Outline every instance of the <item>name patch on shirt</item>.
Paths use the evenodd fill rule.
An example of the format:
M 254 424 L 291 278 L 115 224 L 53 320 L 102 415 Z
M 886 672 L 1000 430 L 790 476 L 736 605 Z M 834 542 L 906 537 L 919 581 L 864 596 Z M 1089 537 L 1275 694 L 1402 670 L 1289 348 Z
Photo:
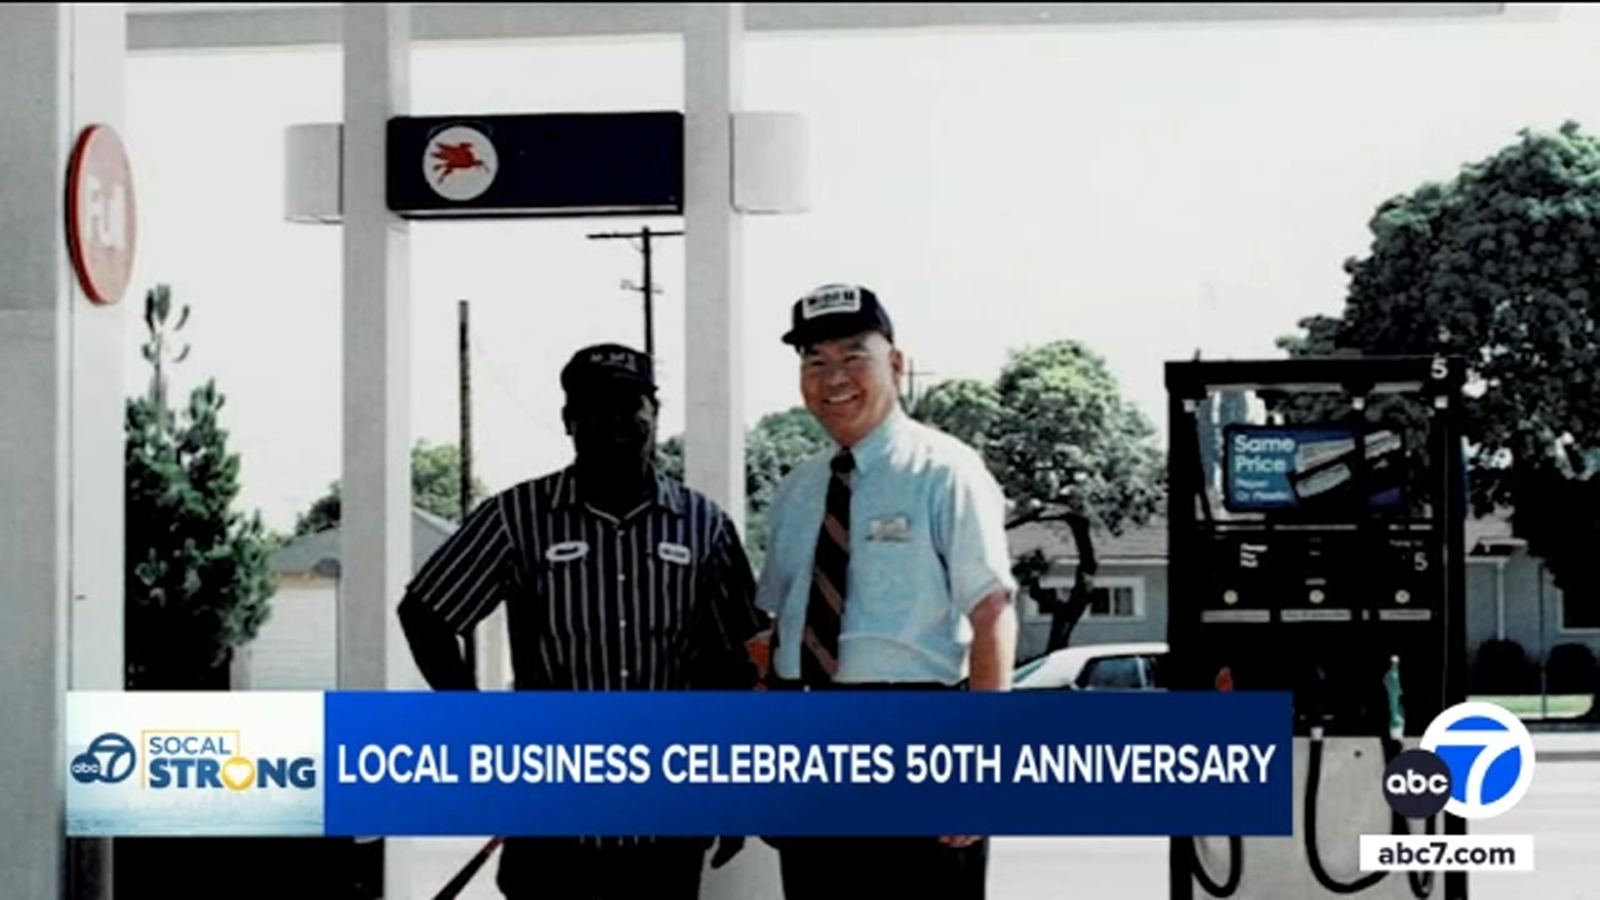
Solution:
M 911 530 L 909 518 L 904 516 L 872 520 L 869 527 L 868 539 L 872 541 L 882 541 L 903 542 L 911 540 Z
M 670 542 L 661 542 L 658 546 L 658 555 L 665 561 L 681 565 L 689 565 L 692 560 L 692 554 L 689 548 L 681 544 Z
M 589 545 L 583 541 L 567 541 L 553 545 L 547 549 L 545 556 L 548 561 L 555 562 L 565 562 L 575 560 L 584 557 L 589 552 Z

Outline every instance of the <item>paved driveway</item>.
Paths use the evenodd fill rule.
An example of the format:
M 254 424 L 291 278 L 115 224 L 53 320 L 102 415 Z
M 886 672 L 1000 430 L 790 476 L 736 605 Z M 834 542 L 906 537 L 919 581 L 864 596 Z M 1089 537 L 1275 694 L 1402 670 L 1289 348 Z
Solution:
M 1472 833 L 1530 834 L 1535 836 L 1535 872 L 1475 875 L 1470 878 L 1470 900 L 1600 900 L 1600 733 L 1534 735 L 1541 761 L 1534 783 L 1523 801 L 1504 817 L 1473 825 Z M 1166 839 L 1004 838 L 993 841 L 989 897 L 993 900 L 1071 900 L 1114 897 L 1132 900 L 1165 900 L 1168 888 Z M 754 839 L 731 866 L 707 876 L 705 900 L 783 900 L 776 884 L 776 855 Z M 482 843 L 476 840 L 437 839 L 409 841 L 412 894 L 407 900 L 431 900 L 437 890 Z M 493 887 L 493 859 L 459 900 L 502 900 Z

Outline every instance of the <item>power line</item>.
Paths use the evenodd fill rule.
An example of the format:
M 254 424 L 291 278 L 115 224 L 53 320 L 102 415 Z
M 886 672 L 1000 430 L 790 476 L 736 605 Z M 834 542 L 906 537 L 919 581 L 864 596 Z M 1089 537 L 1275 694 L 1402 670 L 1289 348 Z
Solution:
M 587 235 L 590 240 L 607 240 L 624 239 L 642 253 L 643 271 L 642 283 L 636 284 L 624 279 L 622 289 L 638 291 L 642 296 L 644 316 L 644 335 L 645 353 L 654 359 L 653 295 L 661 292 L 654 286 L 652 268 L 652 238 L 682 236 L 684 231 L 653 231 L 646 225 L 636 232 L 606 232 Z M 634 239 L 640 240 L 640 244 L 631 244 Z
M 938 372 L 927 370 L 920 370 L 916 368 L 914 360 L 907 358 L 907 379 L 908 383 L 907 398 L 909 402 L 914 403 L 919 397 L 916 390 L 916 379 L 918 375 L 934 375 Z
M 542 419 L 534 414 L 531 409 L 524 404 L 516 390 L 510 385 L 510 380 L 494 362 L 493 357 L 478 335 L 473 335 L 470 342 L 477 350 L 481 361 L 502 393 L 522 414 L 530 425 L 552 437 L 564 438 Z

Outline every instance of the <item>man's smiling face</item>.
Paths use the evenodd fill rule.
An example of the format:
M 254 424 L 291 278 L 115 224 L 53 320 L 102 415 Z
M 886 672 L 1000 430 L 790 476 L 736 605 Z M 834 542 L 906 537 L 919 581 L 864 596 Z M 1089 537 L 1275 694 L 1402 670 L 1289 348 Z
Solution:
M 898 381 L 903 372 L 903 356 L 882 334 L 874 331 L 804 346 L 801 351 L 801 389 L 807 408 L 836 442 L 845 447 L 852 446 L 877 427 L 898 403 Z

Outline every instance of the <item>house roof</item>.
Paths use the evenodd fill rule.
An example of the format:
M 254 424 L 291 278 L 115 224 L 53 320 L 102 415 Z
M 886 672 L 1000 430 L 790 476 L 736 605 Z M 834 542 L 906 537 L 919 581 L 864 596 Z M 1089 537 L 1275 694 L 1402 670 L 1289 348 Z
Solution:
M 1163 518 L 1158 518 L 1145 525 L 1125 528 L 1120 535 L 1113 535 L 1101 528 L 1094 529 L 1091 534 L 1096 554 L 1100 559 L 1165 558 L 1167 550 L 1167 521 Z M 1010 540 L 1012 552 L 1017 556 L 1040 549 L 1047 559 L 1077 559 L 1077 550 L 1069 528 L 1063 522 L 1040 522 L 1020 526 L 1012 530 Z
M 294 537 L 279 548 L 273 556 L 272 565 L 274 572 L 281 575 L 290 574 L 300 575 L 318 573 L 318 562 L 326 559 L 336 562 L 339 556 L 339 530 L 335 527 L 324 530 Z
M 1167 521 L 1158 517 L 1143 526 L 1125 528 L 1121 535 L 1113 535 L 1099 527 L 1091 532 L 1096 554 L 1102 560 L 1123 559 L 1164 559 L 1167 555 Z M 1018 556 L 1038 549 L 1050 560 L 1077 559 L 1077 550 L 1069 529 L 1063 522 L 1043 522 L 1019 526 L 1010 533 L 1011 552 Z M 1488 516 L 1469 519 L 1464 525 L 1465 544 L 1475 552 L 1483 552 L 1489 545 L 1522 546 L 1523 542 L 1513 536 L 1508 513 L 1502 511 Z
M 336 526 L 319 532 L 298 536 L 285 543 L 273 556 L 272 565 L 275 574 L 332 578 L 338 574 L 340 559 L 340 528 Z M 457 529 L 455 523 L 421 509 L 412 508 L 413 572 Z

